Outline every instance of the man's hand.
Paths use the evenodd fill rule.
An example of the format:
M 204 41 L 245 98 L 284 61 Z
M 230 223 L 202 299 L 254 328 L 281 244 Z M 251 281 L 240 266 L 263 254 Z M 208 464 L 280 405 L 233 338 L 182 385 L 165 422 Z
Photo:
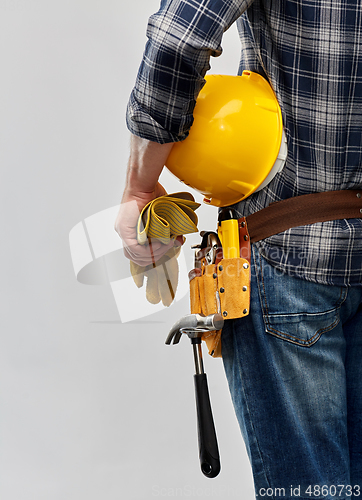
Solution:
M 160 175 L 172 148 L 173 144 L 159 144 L 132 135 L 131 142 L 130 158 L 128 164 L 126 186 L 124 191 L 120 208 L 115 223 L 115 229 L 124 242 L 124 252 L 127 258 L 141 266 L 145 266 L 157 261 L 173 246 L 174 241 L 166 245 L 156 240 L 146 245 L 139 245 L 136 238 L 136 226 L 141 211 L 146 204 L 156 198 L 168 194 L 158 181 Z M 182 245 L 182 236 L 174 243 Z
M 153 239 L 151 244 L 139 245 L 136 238 L 136 226 L 141 211 L 144 206 L 151 201 L 156 198 L 167 194 L 161 184 L 157 183 L 155 190 L 150 193 L 131 193 L 125 190 L 117 217 L 115 223 L 115 229 L 124 242 L 124 252 L 127 258 L 141 266 L 145 266 L 157 261 L 171 248 L 174 246 L 174 242 L 171 242 L 167 245 Z M 176 245 L 181 244 L 179 240 L 176 240 Z

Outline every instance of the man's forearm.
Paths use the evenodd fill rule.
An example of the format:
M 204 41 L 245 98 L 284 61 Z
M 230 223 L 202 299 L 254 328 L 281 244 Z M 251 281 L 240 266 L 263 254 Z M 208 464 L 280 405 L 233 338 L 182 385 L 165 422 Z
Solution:
M 157 191 L 158 180 L 173 145 L 174 143 L 160 144 L 132 135 L 131 140 L 130 158 L 128 164 L 125 192 L 123 197 L 134 197 L 147 198 L 151 195 Z
M 122 201 L 115 223 L 115 229 L 124 242 L 124 249 L 125 255 L 140 266 L 144 266 L 160 259 L 174 244 L 174 242 L 165 245 L 157 241 L 152 243 L 152 253 L 148 247 L 137 244 L 136 229 L 137 221 L 140 213 L 144 206 L 154 199 L 167 193 L 158 181 L 160 175 L 169 154 L 172 148 L 173 143 L 164 144 L 160 144 L 132 135 L 131 140 L 131 148 L 127 171 L 126 184 L 123 194 Z

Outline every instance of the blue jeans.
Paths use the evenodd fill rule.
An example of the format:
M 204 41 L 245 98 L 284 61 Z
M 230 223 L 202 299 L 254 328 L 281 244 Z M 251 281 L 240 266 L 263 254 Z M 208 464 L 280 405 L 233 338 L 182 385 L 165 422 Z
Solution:
M 256 494 L 258 498 L 287 499 L 313 499 L 317 498 L 338 499 L 362 498 L 362 287 L 343 288 L 312 283 L 280 273 L 263 259 L 254 247 L 252 253 L 250 314 L 244 318 L 226 321 L 222 335 L 222 356 L 235 410 L 252 466 Z

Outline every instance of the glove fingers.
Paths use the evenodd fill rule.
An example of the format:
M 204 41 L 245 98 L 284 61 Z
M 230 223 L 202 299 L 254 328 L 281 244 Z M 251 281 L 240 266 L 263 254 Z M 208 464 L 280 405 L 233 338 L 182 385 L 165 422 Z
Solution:
M 171 304 L 174 299 L 178 283 L 178 264 L 176 258 L 172 258 L 157 266 L 158 283 L 158 287 L 162 302 L 167 307 Z
M 144 279 L 145 267 L 140 266 L 135 263 L 132 261 L 130 261 L 130 269 L 132 277 L 137 287 L 140 288 L 143 286 Z
M 157 267 L 149 270 L 146 274 L 147 278 L 146 293 L 146 298 L 149 302 L 153 304 L 157 304 L 160 302 L 161 298 L 159 292 L 159 287 Z
M 144 277 L 147 277 L 146 288 L 146 299 L 153 304 L 158 304 L 161 300 L 164 305 L 168 307 L 173 302 L 178 284 L 178 277 L 179 271 L 177 259 L 182 247 L 173 247 L 157 262 L 155 268 L 153 265 L 145 266 L 140 266 L 132 261 L 130 261 L 130 270 L 134 281 L 137 287 L 140 288 L 144 285 Z

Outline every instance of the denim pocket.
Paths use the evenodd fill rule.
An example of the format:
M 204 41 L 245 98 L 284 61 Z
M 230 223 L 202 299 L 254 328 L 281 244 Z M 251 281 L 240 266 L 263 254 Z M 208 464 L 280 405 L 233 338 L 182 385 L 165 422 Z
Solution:
M 258 290 L 262 308 L 265 327 L 266 332 L 289 342 L 302 346 L 310 347 L 317 342 L 321 335 L 333 329 L 339 322 L 339 309 L 346 296 L 346 289 L 310 282 L 282 273 L 273 267 L 254 249 L 254 257 L 258 286 Z

